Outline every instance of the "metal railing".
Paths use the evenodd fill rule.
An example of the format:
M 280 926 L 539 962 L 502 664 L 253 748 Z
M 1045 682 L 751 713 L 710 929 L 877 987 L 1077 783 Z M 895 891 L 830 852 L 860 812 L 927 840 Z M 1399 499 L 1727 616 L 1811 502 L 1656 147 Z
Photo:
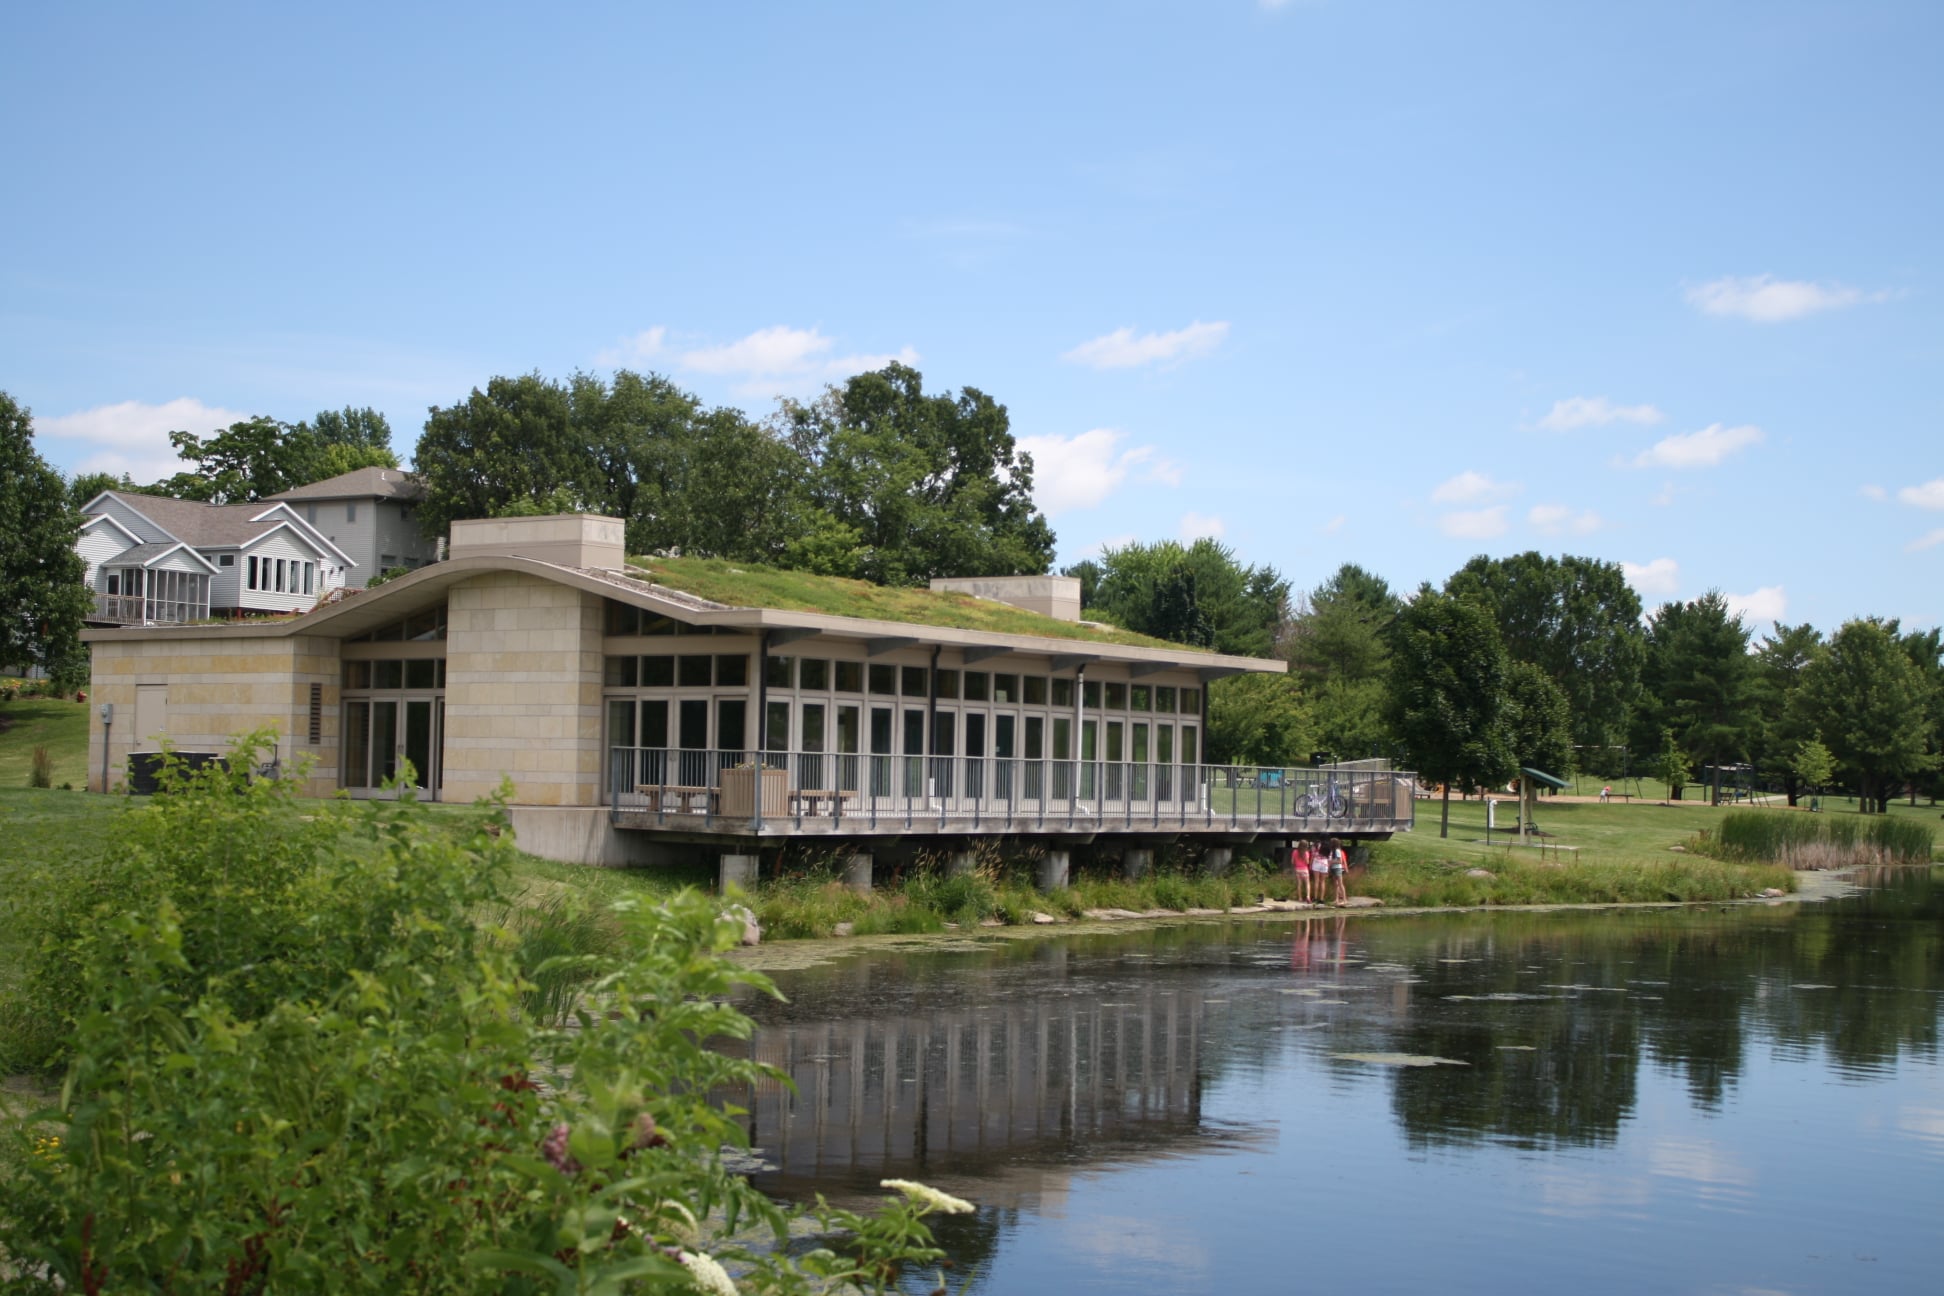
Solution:
M 617 747 L 609 755 L 611 813 L 623 826 L 723 827 L 726 831 L 769 828 L 861 833 L 917 830 L 1082 832 L 1136 828 L 1359 833 L 1407 829 L 1413 822 L 1415 775 L 1368 763 L 1319 769 L 982 757 Z
M 94 619 L 128 625 L 186 623 L 207 618 L 209 614 L 206 600 L 201 602 L 136 595 L 95 594 Z

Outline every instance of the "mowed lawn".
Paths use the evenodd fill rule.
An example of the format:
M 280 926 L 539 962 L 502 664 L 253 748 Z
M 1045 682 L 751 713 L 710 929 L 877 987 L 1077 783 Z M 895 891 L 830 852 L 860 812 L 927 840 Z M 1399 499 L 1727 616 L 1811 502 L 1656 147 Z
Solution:
M 73 701 L 36 698 L 0 703 L 0 789 L 26 788 L 29 783 L 33 748 L 44 745 L 53 759 L 52 785 L 58 789 L 64 782 L 77 789 L 86 787 L 88 728 L 94 707 Z

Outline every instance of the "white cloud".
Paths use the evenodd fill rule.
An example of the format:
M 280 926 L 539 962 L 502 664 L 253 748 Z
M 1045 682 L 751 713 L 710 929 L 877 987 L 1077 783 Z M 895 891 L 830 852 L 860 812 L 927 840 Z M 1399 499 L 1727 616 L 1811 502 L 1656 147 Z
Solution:
M 1741 616 L 1744 622 L 1753 625 L 1763 622 L 1779 622 L 1786 614 L 1787 602 L 1783 586 L 1761 587 L 1747 594 L 1726 594 L 1726 601 L 1730 611 Z
M 1136 468 L 1144 468 L 1142 479 L 1170 486 L 1179 485 L 1182 471 L 1179 465 L 1161 457 L 1152 446 L 1121 447 L 1126 434 L 1118 429 L 1098 428 L 1068 438 L 1055 435 L 1019 437 L 1017 449 L 1032 456 L 1034 468 L 1034 500 L 1048 516 L 1096 506 L 1121 485 Z
M 1347 515 L 1340 514 L 1333 517 L 1319 529 L 1325 534 L 1335 534 L 1343 528 L 1347 521 Z
M 1559 535 L 1569 532 L 1575 535 L 1587 535 L 1599 530 L 1603 522 L 1598 514 L 1590 510 L 1576 514 L 1567 505 L 1535 505 L 1528 511 L 1527 522 L 1545 535 Z
M 1651 501 L 1654 506 L 1663 508 L 1672 506 L 1678 494 L 1677 488 L 1673 482 L 1669 481 L 1663 483 L 1662 487 L 1654 496 Z
M 1944 543 L 1944 529 L 1936 529 L 1906 545 L 1906 552 L 1919 552 Z
M 1452 504 L 1475 503 L 1509 498 L 1521 489 L 1517 484 L 1497 482 L 1487 475 L 1468 469 L 1442 483 L 1431 492 L 1432 502 Z
M 1869 484 L 1859 488 L 1859 494 L 1864 498 L 1872 501 L 1881 502 L 1887 499 L 1886 489 L 1879 485 Z
M 1902 488 L 1897 493 L 1898 499 L 1906 505 L 1933 510 L 1944 509 L 1944 476 L 1921 485 Z
M 778 325 L 760 329 L 736 341 L 712 347 L 693 348 L 679 353 L 675 362 L 686 371 L 743 379 L 732 389 L 740 396 L 759 397 L 820 382 L 836 382 L 895 362 L 915 366 L 921 357 L 909 345 L 894 353 L 862 353 L 831 356 L 836 341 L 817 330 Z M 658 353 L 665 342 L 665 334 L 652 339 Z M 643 337 L 661 332 L 652 328 Z
M 1621 562 L 1623 576 L 1636 592 L 1642 595 L 1656 595 L 1671 596 L 1677 591 L 1679 583 L 1679 569 L 1676 560 L 1669 558 L 1657 558 L 1645 564 Z
M 1138 334 L 1129 326 L 1086 342 L 1063 354 L 1062 359 L 1098 369 L 1130 368 L 1153 364 L 1169 365 L 1208 354 L 1226 338 L 1230 325 L 1225 321 L 1207 322 L 1196 321 L 1175 332 Z
M 1737 317 L 1761 323 L 1785 322 L 1827 310 L 1889 300 L 1891 294 L 1886 291 L 1868 292 L 1844 285 L 1782 280 L 1767 274 L 1746 277 L 1726 276 L 1689 289 L 1685 295 L 1689 303 L 1709 315 Z
M 1439 519 L 1439 527 L 1449 537 L 1465 539 L 1489 539 L 1503 534 L 1508 527 L 1506 506 L 1496 506 L 1480 510 L 1445 513 Z
M 1679 469 L 1714 466 L 1738 451 L 1761 442 L 1764 435 L 1758 427 L 1751 425 L 1729 427 L 1716 423 L 1698 431 L 1666 437 L 1633 459 L 1634 467 L 1662 467 Z
M 667 328 L 658 324 L 621 341 L 617 346 L 598 353 L 595 361 L 602 366 L 621 367 L 653 361 L 662 354 L 667 338 Z
M 183 397 L 158 404 L 128 401 L 61 416 L 34 419 L 36 434 L 73 444 L 74 472 L 128 473 L 137 483 L 158 480 L 185 467 L 167 438 L 170 431 L 185 430 L 204 436 L 252 416 L 241 411 L 208 405 L 195 398 Z M 69 461 L 71 455 L 50 456 Z
M 1654 425 L 1664 421 L 1666 415 L 1652 404 L 1625 406 L 1614 405 L 1606 396 L 1592 397 L 1574 397 L 1558 401 L 1538 423 L 1539 428 L 1556 431 L 1567 431 L 1589 426 L 1602 426 L 1616 422 Z
M 1179 536 L 1184 541 L 1191 541 L 1205 537 L 1219 540 L 1225 533 L 1226 525 L 1218 516 L 1204 515 L 1191 511 L 1182 516 L 1179 526 Z

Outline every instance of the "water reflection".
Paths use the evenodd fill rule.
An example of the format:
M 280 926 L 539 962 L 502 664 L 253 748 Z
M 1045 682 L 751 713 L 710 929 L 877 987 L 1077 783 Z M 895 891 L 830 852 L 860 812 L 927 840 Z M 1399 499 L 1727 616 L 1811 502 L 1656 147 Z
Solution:
M 1338 914 L 1292 925 L 1251 921 L 865 954 L 778 979 L 792 1002 L 746 1004 L 760 1025 L 750 1047 L 796 1082 L 743 1096 L 765 1190 L 789 1198 L 857 1198 L 891 1175 L 938 1180 L 986 1208 L 945 1233 L 959 1258 L 1004 1264 L 1000 1251 L 1062 1221 L 1061 1273 L 1114 1290 L 1169 1290 L 1158 1276 L 1132 1282 L 1106 1253 L 1133 1256 L 1141 1238 L 1111 1222 L 1109 1181 L 1151 1185 L 1168 1212 L 1209 1212 L 1199 1225 L 1170 1217 L 1170 1255 L 1213 1271 L 1242 1263 L 1204 1238 L 1264 1211 L 1259 1187 L 1302 1198 L 1312 1157 L 1411 1211 L 1454 1212 L 1451 1201 L 1417 1202 L 1426 1161 L 1513 1157 L 1520 1187 L 1502 1211 L 1594 1230 L 1621 1225 L 1678 1237 L 1694 1210 L 1713 1218 L 1806 1210 L 1826 1180 L 1856 1179 L 1838 1215 L 1887 1229 L 1912 1209 L 1907 1174 L 1934 1176 L 1944 1158 L 1944 1087 L 1934 1066 L 1944 969 L 1944 891 L 1928 872 L 1887 877 L 1867 897 L 1823 905 L 1489 915 L 1359 921 Z M 1246 1284 L 1276 1270 L 1269 1251 L 1228 1278 Z M 1251 1233 L 1228 1242 L 1239 1257 L 1263 1246 Z M 1807 1106 L 1833 1123 L 1769 1114 Z M 1843 1090 L 1877 1085 L 1883 1106 Z

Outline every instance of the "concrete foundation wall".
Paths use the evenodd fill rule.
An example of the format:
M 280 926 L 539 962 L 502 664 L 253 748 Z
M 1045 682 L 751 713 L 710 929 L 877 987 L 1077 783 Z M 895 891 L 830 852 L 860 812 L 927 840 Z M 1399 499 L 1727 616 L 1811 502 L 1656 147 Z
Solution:
M 643 867 L 689 863 L 697 852 L 696 848 L 660 844 L 649 834 L 616 830 L 611 824 L 606 809 L 598 808 L 510 805 L 509 818 L 519 849 L 556 862 L 612 867 Z

